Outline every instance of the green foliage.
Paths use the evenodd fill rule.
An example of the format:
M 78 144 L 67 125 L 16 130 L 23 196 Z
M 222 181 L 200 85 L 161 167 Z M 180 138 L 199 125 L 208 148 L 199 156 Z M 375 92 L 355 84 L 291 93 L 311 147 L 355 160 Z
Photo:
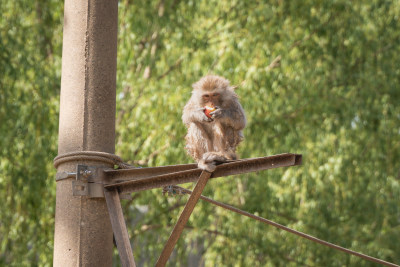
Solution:
M 62 6 L 56 1 L 7 1 L 1 3 L 0 8 L 0 75 L 0 195 L 2 202 L 0 209 L 0 266 L 51 266 L 52 262 L 55 189 L 54 176 L 55 172 L 51 162 L 56 153 L 61 51 L 61 37 L 62 31 L 61 22 Z
M 192 162 L 184 150 L 185 129 L 180 120 L 181 111 L 191 92 L 191 84 L 208 72 L 224 76 L 234 84 L 241 85 L 238 91 L 249 121 L 244 133 L 246 138 L 239 150 L 241 158 L 262 156 L 288 152 L 303 153 L 303 165 L 211 181 L 203 194 L 333 243 L 392 262 L 400 263 L 400 178 L 399 174 L 400 146 L 400 68 L 400 5 L 398 1 L 371 0 L 367 1 L 321 0 L 289 1 L 136 1 L 120 0 L 117 87 L 117 126 L 116 153 L 136 165 L 155 166 Z M 52 160 L 56 154 L 59 86 L 61 65 L 62 3 L 48 0 L 35 2 L 23 1 L 1 3 L 0 27 L 0 197 L 3 201 L 0 210 L 0 265 L 15 266 L 46 266 L 52 263 L 55 186 Z M 332 250 L 200 201 L 170 261 L 168 266 L 187 266 L 201 261 L 206 266 L 375 266 L 369 262 Z M 165 198 L 158 189 L 135 194 L 132 202 L 124 202 L 125 213 L 133 244 L 135 258 L 139 266 L 153 266 L 187 198 Z

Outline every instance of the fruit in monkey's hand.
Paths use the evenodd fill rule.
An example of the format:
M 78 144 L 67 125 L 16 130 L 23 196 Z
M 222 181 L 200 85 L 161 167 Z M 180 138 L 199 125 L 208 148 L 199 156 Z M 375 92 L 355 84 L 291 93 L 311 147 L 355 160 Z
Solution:
M 217 109 L 213 106 L 205 106 L 204 109 L 205 107 L 204 111 L 205 115 L 209 118 L 212 118 L 212 116 L 213 115 L 209 114 Z

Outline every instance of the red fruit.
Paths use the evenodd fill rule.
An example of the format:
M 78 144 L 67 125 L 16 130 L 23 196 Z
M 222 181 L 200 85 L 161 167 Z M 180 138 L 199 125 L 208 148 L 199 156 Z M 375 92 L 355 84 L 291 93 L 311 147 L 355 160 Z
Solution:
M 208 118 L 212 118 L 212 115 L 210 113 L 216 110 L 216 108 L 212 106 L 206 106 L 203 108 L 205 108 L 204 112 L 205 114 Z

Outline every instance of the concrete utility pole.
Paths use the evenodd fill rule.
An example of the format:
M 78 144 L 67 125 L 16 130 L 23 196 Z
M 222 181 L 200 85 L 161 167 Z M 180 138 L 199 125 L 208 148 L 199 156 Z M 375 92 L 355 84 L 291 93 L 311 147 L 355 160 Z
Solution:
M 115 102 L 117 41 L 118 9 L 118 0 L 65 0 L 64 19 L 60 112 L 58 151 L 59 155 L 70 152 L 81 151 L 96 151 L 114 153 L 115 149 Z M 112 230 L 105 200 L 104 198 L 90 198 L 86 196 L 73 196 L 71 183 L 74 178 L 57 181 L 54 252 L 54 266 L 112 266 Z M 61 163 L 58 167 L 57 172 L 76 172 L 76 164 L 86 164 L 91 166 L 112 167 L 112 164 L 106 164 L 93 158 L 89 160 L 75 159 Z

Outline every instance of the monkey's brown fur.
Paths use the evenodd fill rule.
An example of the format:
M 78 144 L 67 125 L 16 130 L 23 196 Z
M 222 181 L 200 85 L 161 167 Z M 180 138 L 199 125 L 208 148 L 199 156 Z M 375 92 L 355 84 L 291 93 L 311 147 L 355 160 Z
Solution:
M 238 97 L 234 91 L 234 87 L 230 85 L 229 81 L 222 77 L 213 75 L 207 75 L 194 84 L 191 98 L 190 98 L 183 111 L 182 119 L 187 128 L 186 143 L 187 152 L 198 162 L 199 167 L 211 172 L 215 170 L 215 161 L 222 162 L 228 160 L 236 159 L 236 147 L 243 139 L 242 129 L 246 126 L 246 118 L 242 107 L 239 102 Z M 204 106 L 211 105 L 216 107 L 217 109 L 211 113 L 211 119 L 204 114 Z

